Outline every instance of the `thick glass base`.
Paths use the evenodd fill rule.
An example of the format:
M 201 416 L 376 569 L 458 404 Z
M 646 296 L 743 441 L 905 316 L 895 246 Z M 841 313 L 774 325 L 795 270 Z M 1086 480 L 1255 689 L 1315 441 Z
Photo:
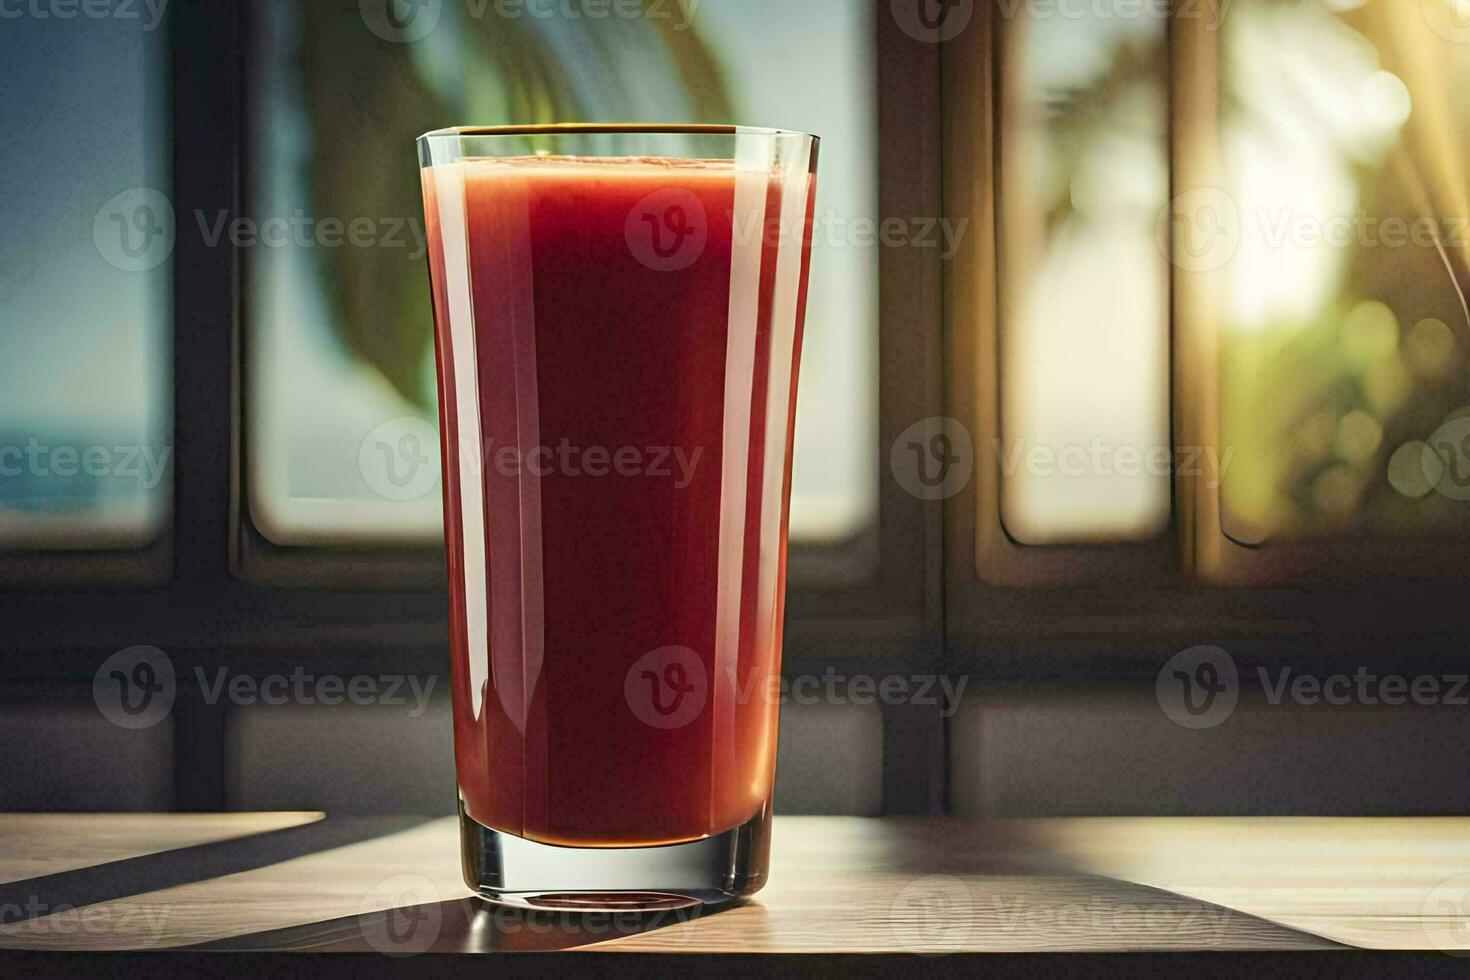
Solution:
M 462 861 L 466 883 L 486 900 L 507 907 L 575 912 L 653 912 L 727 903 L 753 894 L 765 884 L 769 852 L 770 804 L 747 823 L 716 836 L 680 844 L 629 848 L 578 848 L 541 844 L 485 827 L 467 815 L 460 804 Z

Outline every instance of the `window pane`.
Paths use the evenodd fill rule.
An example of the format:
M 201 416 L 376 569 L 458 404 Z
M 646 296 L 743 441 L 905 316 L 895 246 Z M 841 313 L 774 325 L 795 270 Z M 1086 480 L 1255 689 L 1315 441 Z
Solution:
M 1007 533 L 1025 545 L 1144 540 L 1162 533 L 1170 518 L 1168 260 L 1157 241 L 1156 222 L 1168 199 L 1167 57 L 1164 20 L 1149 5 L 1135 17 L 1110 16 L 1100 8 L 1073 16 L 1000 17 L 1000 160 L 999 207 L 1000 345 L 1002 517 Z
M 72 19 L 26 16 L 6 19 L 0 31 L 0 87 L 4 93 L 6 127 L 0 221 L 0 550 L 138 547 L 156 538 L 169 512 L 171 489 L 171 255 L 174 231 L 170 192 L 167 37 L 140 3 L 137 18 L 78 16 Z
M 1470 20 L 1463 0 L 1427 0 L 1422 4 L 1334 4 L 1241 0 L 1230 8 L 1222 37 L 1219 128 L 1224 180 L 1222 204 L 1238 218 L 1239 238 L 1221 271 L 1223 287 L 1220 376 L 1221 440 L 1235 454 L 1221 487 L 1224 531 L 1240 543 L 1328 535 L 1431 536 L 1470 529 L 1470 438 L 1470 401 L 1464 357 L 1470 326 L 1463 294 L 1470 248 L 1465 219 L 1470 213 L 1470 101 Z
M 627 120 L 748 124 L 808 130 L 824 136 L 816 213 L 835 232 L 816 235 L 797 433 L 790 536 L 796 542 L 839 544 L 875 524 L 877 489 L 877 251 L 855 246 L 840 233 L 858 220 L 874 221 L 877 209 L 875 40 L 873 11 L 844 0 L 649 5 L 647 16 L 598 18 L 535 15 L 527 8 L 444 3 L 436 21 L 410 26 L 408 43 L 386 40 L 397 28 L 365 21 L 357 0 L 306 4 L 259 3 L 255 47 L 250 214 L 265 244 L 266 219 L 301 219 L 271 246 L 249 248 L 249 499 L 255 524 L 277 544 L 437 542 L 441 533 L 438 487 L 403 502 L 360 464 L 360 449 L 429 447 L 436 415 L 431 336 L 414 136 L 448 125 Z M 363 221 L 368 246 L 317 234 L 331 221 Z

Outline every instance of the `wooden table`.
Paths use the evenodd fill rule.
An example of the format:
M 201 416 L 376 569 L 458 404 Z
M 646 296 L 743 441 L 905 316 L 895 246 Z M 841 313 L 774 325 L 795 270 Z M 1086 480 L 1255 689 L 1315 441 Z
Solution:
M 751 902 L 715 912 L 588 916 L 500 911 L 473 899 L 460 880 L 455 820 L 402 817 L 339 818 L 302 814 L 0 816 L 0 950 L 0 971 L 8 958 L 30 970 L 77 966 L 79 954 L 92 966 L 134 969 L 139 960 L 99 955 L 127 950 L 175 963 L 249 965 L 257 958 L 306 953 L 350 964 L 354 976 L 375 964 L 430 969 L 446 955 L 543 951 L 602 957 L 622 972 L 657 963 L 663 973 L 669 954 L 704 967 L 738 962 L 784 969 L 795 963 L 917 964 L 952 969 L 977 954 L 1178 954 L 1270 955 L 1299 967 L 1329 958 L 1337 975 L 1348 949 L 1398 951 L 1413 962 L 1455 964 L 1454 954 L 1470 955 L 1470 819 L 1076 819 L 988 822 L 927 819 L 778 818 L 771 884 Z M 1129 975 L 1157 958 L 1129 957 Z M 983 967 L 992 973 L 1008 958 L 994 957 Z M 808 953 L 847 957 L 816 962 Z

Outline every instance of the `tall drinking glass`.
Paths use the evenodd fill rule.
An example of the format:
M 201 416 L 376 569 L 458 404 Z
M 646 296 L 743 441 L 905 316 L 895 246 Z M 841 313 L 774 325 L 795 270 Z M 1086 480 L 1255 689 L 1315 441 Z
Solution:
M 791 455 L 818 140 L 805 134 L 733 127 L 562 126 L 451 129 L 419 139 L 438 361 L 450 591 L 453 710 L 465 875 L 481 896 L 501 904 L 570 910 L 663 909 L 724 901 L 758 891 L 766 880 L 775 754 Z

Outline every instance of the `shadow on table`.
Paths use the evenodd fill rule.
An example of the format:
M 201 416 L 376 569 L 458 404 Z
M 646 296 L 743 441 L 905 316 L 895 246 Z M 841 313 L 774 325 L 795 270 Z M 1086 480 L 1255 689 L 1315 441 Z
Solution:
M 201 950 L 244 952 L 264 950 L 319 953 L 376 952 L 394 956 L 410 956 L 426 953 L 549 952 L 583 948 L 662 930 L 666 932 L 667 945 L 673 952 L 694 921 L 714 915 L 738 904 L 643 913 L 627 912 L 587 913 L 499 908 L 471 897 L 370 912 L 305 925 L 229 938 L 189 948 Z
M 258 869 L 318 853 L 368 841 L 421 826 L 433 818 L 409 816 L 384 816 L 380 817 L 326 818 L 296 826 L 162 851 L 0 884 L 0 926 L 23 921 L 63 909 L 78 909 L 102 903 Z

